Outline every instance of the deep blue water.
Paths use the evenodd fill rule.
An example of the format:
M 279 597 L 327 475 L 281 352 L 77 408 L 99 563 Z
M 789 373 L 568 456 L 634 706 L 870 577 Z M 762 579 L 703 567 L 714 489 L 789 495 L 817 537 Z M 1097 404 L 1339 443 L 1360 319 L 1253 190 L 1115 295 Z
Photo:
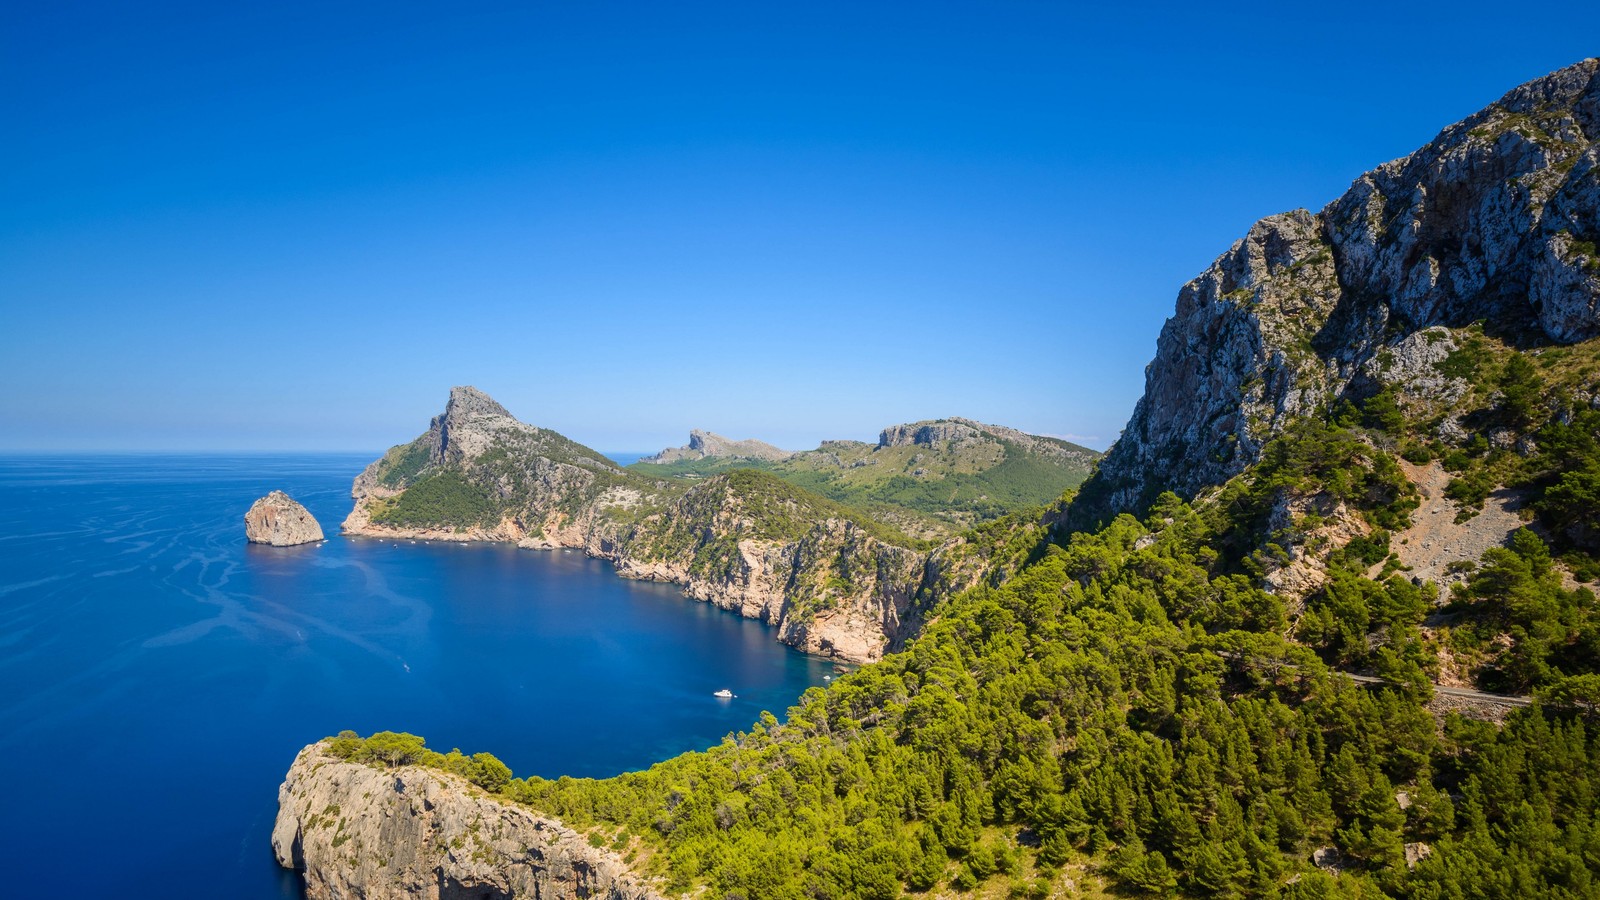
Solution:
M 341 729 L 412 731 L 438 750 L 493 751 L 519 774 L 605 776 L 716 743 L 727 733 L 747 728 L 765 708 L 779 713 L 830 671 L 829 663 L 782 647 L 767 627 L 683 598 L 677 588 L 619 580 L 608 565 L 579 554 L 340 538 L 337 525 L 350 508 L 348 485 L 370 456 L 0 457 L 0 758 L 8 763 L 0 819 L 3 896 L 297 897 L 298 879 L 276 868 L 268 845 L 279 781 L 300 746 Z M 325 544 L 283 549 L 246 545 L 241 517 L 253 500 L 277 487 L 309 506 L 330 537 Z M 739 694 L 731 702 L 710 696 L 723 686 Z

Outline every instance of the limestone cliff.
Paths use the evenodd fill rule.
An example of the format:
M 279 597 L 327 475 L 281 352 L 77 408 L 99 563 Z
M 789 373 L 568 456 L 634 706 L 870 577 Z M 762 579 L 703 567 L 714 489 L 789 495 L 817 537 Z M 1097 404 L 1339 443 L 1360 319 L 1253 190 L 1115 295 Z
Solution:
M 244 517 L 248 542 L 278 546 L 290 546 L 320 541 L 325 538 L 320 525 L 304 506 L 295 501 L 282 491 L 275 490 L 254 502 Z
M 872 661 L 911 635 L 923 611 L 943 596 L 996 570 L 986 551 L 958 537 L 934 552 L 892 528 L 762 471 L 738 470 L 692 482 L 650 477 L 619 468 L 601 455 L 550 431 L 519 422 L 479 390 L 454 388 L 445 410 L 417 440 L 393 449 L 361 473 L 351 491 L 357 503 L 342 527 L 347 534 L 471 541 L 503 541 L 534 549 L 573 548 L 614 562 L 622 576 L 682 584 L 687 595 L 774 625 L 780 640 L 807 651 L 859 662 Z
M 732 440 L 713 433 L 696 429 L 691 430 L 689 442 L 685 447 L 667 449 L 638 461 L 647 464 L 664 464 L 687 460 L 696 460 L 712 458 L 747 459 L 774 461 L 785 459 L 794 454 L 767 443 L 754 439 Z
M 1228 479 L 1259 458 L 1264 443 L 1295 419 L 1348 398 L 1363 398 L 1418 367 L 1392 364 L 1429 351 L 1418 335 L 1432 326 L 1457 328 L 1482 319 L 1546 342 L 1568 343 L 1600 335 L 1600 116 L 1600 60 L 1590 59 L 1521 86 L 1487 108 L 1446 129 L 1424 148 L 1361 176 L 1344 195 L 1316 214 L 1301 209 L 1264 219 L 1179 293 L 1175 314 L 1162 328 L 1143 394 L 1127 427 L 1084 493 L 1101 513 L 1138 508 L 1163 488 L 1190 494 Z
M 356 898 L 360 900 L 507 900 L 511 898 L 655 900 L 661 896 L 612 852 L 591 846 L 585 837 L 555 821 L 498 798 L 449 773 L 413 766 L 385 769 L 337 759 L 319 742 L 300 751 L 279 791 L 279 809 L 271 840 L 279 864 L 303 874 L 309 899 Z

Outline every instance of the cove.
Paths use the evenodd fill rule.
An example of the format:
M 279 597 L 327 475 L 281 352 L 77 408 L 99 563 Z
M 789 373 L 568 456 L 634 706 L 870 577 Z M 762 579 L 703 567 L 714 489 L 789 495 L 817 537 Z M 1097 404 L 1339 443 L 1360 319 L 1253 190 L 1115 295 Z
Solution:
M 412 731 L 436 748 L 494 752 L 519 774 L 606 776 L 714 744 L 771 710 L 780 714 L 809 686 L 823 684 L 833 665 L 778 644 L 766 626 L 685 598 L 676 587 L 627 581 L 582 554 L 523 551 L 508 547 L 339 538 L 294 549 L 246 545 L 241 517 L 253 499 L 279 487 L 307 506 L 331 536 L 350 506 L 349 483 L 371 454 L 268 456 L 17 456 L 0 458 L 0 750 L 14 767 L 0 839 L 9 862 L 7 895 L 42 895 L 297 897 L 298 881 L 273 865 L 268 845 L 278 783 L 301 745 L 341 729 Z M 711 696 L 722 687 L 738 695 L 729 701 Z

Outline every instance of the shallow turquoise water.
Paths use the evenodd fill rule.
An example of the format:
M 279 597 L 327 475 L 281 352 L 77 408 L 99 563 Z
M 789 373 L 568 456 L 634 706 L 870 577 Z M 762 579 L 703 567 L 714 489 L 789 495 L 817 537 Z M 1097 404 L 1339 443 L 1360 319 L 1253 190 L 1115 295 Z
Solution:
M 831 670 L 828 663 L 780 646 L 767 627 L 686 599 L 674 587 L 625 581 L 582 554 L 339 538 L 351 480 L 370 456 L 0 457 L 0 753 L 10 766 L 0 833 L 7 896 L 294 897 L 299 885 L 271 861 L 269 838 L 281 776 L 301 745 L 344 728 L 405 730 L 424 735 L 434 748 L 495 752 L 519 774 L 605 776 L 714 744 L 769 709 L 779 713 Z M 331 537 L 325 544 L 283 549 L 246 545 L 241 516 L 255 498 L 277 487 L 309 506 Z M 724 686 L 739 694 L 731 702 L 710 696 Z

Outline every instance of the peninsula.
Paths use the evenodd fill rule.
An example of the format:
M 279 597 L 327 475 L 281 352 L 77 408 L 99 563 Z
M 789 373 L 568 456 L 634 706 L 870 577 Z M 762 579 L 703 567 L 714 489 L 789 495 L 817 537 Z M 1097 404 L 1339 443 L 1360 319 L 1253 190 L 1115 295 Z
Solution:
M 343 525 L 345 534 L 455 541 L 499 541 L 533 549 L 572 548 L 614 562 L 621 576 L 681 584 L 687 595 L 774 625 L 779 640 L 810 652 L 866 663 L 899 645 L 938 601 L 985 578 L 998 577 L 1021 560 L 924 511 L 963 509 L 969 520 L 977 518 L 960 497 L 986 474 L 1020 469 L 1035 483 L 1012 484 L 1011 508 L 1026 508 L 1021 495 L 1040 505 L 1085 478 L 1097 454 L 1082 448 L 1060 453 L 1060 442 L 959 420 L 943 425 L 900 426 L 885 431 L 886 464 L 876 469 L 891 488 L 882 504 L 857 503 L 853 476 L 870 445 L 830 442 L 784 471 L 732 465 L 722 451 L 750 452 L 750 445 L 699 440 L 702 456 L 717 466 L 694 471 L 653 462 L 625 468 L 555 432 L 521 422 L 481 390 L 457 386 L 427 432 L 366 467 L 351 489 L 357 503 Z M 947 482 L 951 498 L 945 505 L 895 503 L 894 490 L 917 469 L 947 458 L 952 463 L 922 485 Z M 795 472 L 811 473 L 817 491 L 790 480 Z M 823 495 L 839 484 L 838 499 Z M 1029 527 L 1020 521 L 997 527 Z

